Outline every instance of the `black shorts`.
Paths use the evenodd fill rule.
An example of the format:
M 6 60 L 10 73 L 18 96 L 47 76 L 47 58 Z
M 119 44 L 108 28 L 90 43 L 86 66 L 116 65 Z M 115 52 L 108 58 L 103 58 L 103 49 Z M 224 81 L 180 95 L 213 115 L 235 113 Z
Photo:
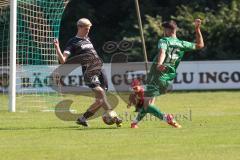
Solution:
M 97 87 L 98 86 L 102 87 L 103 89 L 107 91 L 108 89 L 108 82 L 107 77 L 104 70 L 102 68 L 102 70 L 95 73 L 96 74 L 91 74 L 85 73 L 84 78 L 85 83 L 89 88 L 93 89 Z

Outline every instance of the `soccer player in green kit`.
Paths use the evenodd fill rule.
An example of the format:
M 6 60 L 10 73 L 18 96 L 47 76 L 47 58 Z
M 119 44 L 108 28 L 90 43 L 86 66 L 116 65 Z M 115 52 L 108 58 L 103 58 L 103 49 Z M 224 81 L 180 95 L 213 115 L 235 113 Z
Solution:
M 204 47 L 204 44 L 200 28 L 201 24 L 201 19 L 195 19 L 196 43 L 189 42 L 178 39 L 176 35 L 177 30 L 177 26 L 174 21 L 164 22 L 162 25 L 164 29 L 164 37 L 160 39 L 158 45 L 159 51 L 158 55 L 154 59 L 150 71 L 148 74 L 147 80 L 146 89 L 144 93 L 144 103 L 142 108 L 139 112 L 136 118 L 131 122 L 131 128 L 138 128 L 138 124 L 143 118 L 147 113 L 149 113 L 168 123 L 170 125 L 176 128 L 181 128 L 181 125 L 176 122 L 172 114 L 166 114 L 162 112 L 154 105 L 155 97 L 166 93 L 167 88 L 172 80 L 176 77 L 176 70 L 184 54 L 184 52 L 197 49 L 200 49 Z

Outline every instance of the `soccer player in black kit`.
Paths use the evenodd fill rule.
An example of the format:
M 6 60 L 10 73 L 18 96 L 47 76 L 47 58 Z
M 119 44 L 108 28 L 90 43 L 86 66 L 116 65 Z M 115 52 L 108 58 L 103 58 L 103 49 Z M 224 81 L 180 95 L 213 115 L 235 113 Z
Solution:
M 119 128 L 122 124 L 122 121 L 115 112 L 110 105 L 107 100 L 106 94 L 107 86 L 108 86 L 106 77 L 102 69 L 103 63 L 101 59 L 98 55 L 91 42 L 88 37 L 89 31 L 92 25 L 90 21 L 86 18 L 82 18 L 78 20 L 77 25 L 78 30 L 76 36 L 70 39 L 67 44 L 63 53 L 60 51 L 59 43 L 57 39 L 54 40 L 54 44 L 60 63 L 63 64 L 69 61 L 73 61 L 76 63 L 80 63 L 82 67 L 82 70 L 84 77 L 85 84 L 95 93 L 95 101 L 87 110 L 83 115 L 77 119 L 76 123 L 88 127 L 87 119 L 95 114 L 99 108 L 103 107 L 106 112 L 112 117 L 113 117 L 114 121 Z

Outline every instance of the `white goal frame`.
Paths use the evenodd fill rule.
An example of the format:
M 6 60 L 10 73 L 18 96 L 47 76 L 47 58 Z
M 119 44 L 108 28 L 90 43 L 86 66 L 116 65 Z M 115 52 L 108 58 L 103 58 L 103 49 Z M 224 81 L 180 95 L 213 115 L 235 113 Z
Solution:
M 10 78 L 9 85 L 10 86 L 9 91 L 9 106 L 8 108 L 9 112 L 15 112 L 16 110 L 16 48 L 17 38 L 16 40 L 17 34 L 17 0 L 10 0 L 10 75 L 9 73 Z

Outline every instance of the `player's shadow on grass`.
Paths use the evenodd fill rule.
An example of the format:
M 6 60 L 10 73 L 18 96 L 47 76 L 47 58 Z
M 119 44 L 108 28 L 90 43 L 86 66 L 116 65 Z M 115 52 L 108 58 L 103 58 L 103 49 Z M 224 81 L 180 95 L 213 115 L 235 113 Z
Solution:
M 118 129 L 118 128 L 113 126 L 99 127 L 88 127 L 90 128 L 80 126 L 76 124 L 76 126 L 64 126 L 60 127 L 62 126 L 54 127 L 55 126 L 51 127 L 25 127 L 19 128 L 21 127 L 4 128 L 0 128 L 0 131 L 16 131 L 33 130 L 77 130 L 81 131 L 86 130 L 107 130 Z
M 85 113 L 76 114 L 72 113 L 71 110 L 71 106 L 73 102 L 73 100 L 67 99 L 68 100 L 64 100 L 58 103 L 55 108 L 55 112 L 56 118 L 57 116 L 60 120 L 67 121 L 75 121 L 78 120 L 76 119 L 80 117 Z M 116 95 L 109 93 L 108 94 L 108 98 L 109 102 L 113 109 L 116 108 L 119 103 L 119 101 Z M 103 115 L 104 111 L 103 108 L 101 108 L 93 115 L 95 116 L 90 117 L 89 120 L 97 118 Z M 87 94 L 83 96 L 90 97 L 92 96 Z
M 73 128 L 71 129 L 80 131 L 95 130 L 109 130 L 120 129 L 118 127 L 110 126 L 112 127 L 105 126 L 107 127 L 90 127 L 86 128 L 88 127 L 84 127 L 78 126 L 80 127 Z
M 13 130 L 15 131 L 20 130 L 18 131 L 23 130 L 50 130 L 57 129 L 55 130 L 60 129 L 68 129 L 79 128 L 79 126 L 60 126 L 56 127 L 52 126 L 54 127 L 20 127 L 22 128 L 18 127 L 14 127 L 10 128 L 11 127 L 7 128 L 0 128 L 0 131 L 9 131 Z

